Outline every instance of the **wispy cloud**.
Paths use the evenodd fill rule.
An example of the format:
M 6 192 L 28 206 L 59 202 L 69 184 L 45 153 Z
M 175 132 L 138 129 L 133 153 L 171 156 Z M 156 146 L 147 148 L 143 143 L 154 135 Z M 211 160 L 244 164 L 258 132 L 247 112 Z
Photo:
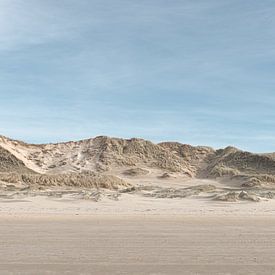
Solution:
M 275 33 L 275 4 L 272 0 L 256 1 L 219 0 L 177 1 L 152 0 L 148 1 L 102 0 L 45 0 L 0 0 L 0 131 L 4 134 L 33 141 L 46 141 L 86 137 L 101 134 L 130 137 L 139 136 L 157 141 L 167 139 L 198 144 L 207 144 L 218 147 L 230 144 L 256 151 L 275 151 L 274 113 Z

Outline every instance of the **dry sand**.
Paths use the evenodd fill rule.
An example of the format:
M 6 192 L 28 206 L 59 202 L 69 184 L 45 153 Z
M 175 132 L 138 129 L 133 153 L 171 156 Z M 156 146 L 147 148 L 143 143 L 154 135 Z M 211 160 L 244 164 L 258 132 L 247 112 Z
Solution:
M 1 253 L 0 264 L 0 274 L 7 274 L 148 274 L 275 274 L 275 219 L 270 217 L 195 217 L 176 215 L 100 215 L 60 216 L 50 215 L 36 216 L 25 215 L 18 217 L 2 216 L 0 228 Z
M 68 195 L 60 197 L 32 196 L 23 198 L 1 199 L 0 204 L 0 274 L 275 274 L 275 205 L 274 200 L 262 201 L 258 203 L 248 202 L 227 203 L 210 201 L 204 198 L 164 199 L 145 197 L 129 194 L 122 194 L 118 201 L 105 197 L 99 202 L 73 198 Z

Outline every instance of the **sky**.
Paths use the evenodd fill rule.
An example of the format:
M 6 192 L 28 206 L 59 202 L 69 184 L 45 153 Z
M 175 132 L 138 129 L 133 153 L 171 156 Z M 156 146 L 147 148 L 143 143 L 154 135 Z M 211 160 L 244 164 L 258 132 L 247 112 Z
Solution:
M 269 0 L 123 0 L 0 0 L 0 134 L 33 143 L 43 143 L 82 139 L 102 135 L 127 138 L 138 137 L 158 142 L 168 140 L 197 145 L 205 145 L 220 148 L 230 145 L 256 152 L 275 152 L 275 1 Z

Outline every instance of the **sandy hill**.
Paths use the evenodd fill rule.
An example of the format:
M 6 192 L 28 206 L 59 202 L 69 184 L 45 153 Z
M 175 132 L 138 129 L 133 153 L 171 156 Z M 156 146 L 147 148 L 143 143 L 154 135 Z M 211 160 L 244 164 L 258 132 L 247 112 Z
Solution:
M 119 176 L 118 170 L 130 175 L 141 174 L 145 176 L 152 170 L 156 169 L 166 175 L 164 178 L 169 177 L 169 173 L 174 173 L 192 178 L 212 178 L 238 181 L 244 186 L 254 186 L 275 184 L 275 163 L 274 154 L 256 154 L 245 152 L 233 147 L 217 150 L 209 147 L 188 145 L 175 142 L 165 142 L 157 144 L 141 139 L 124 139 L 101 136 L 94 138 L 78 141 L 74 141 L 52 144 L 44 144 L 36 145 L 14 140 L 0 136 L 0 173 L 2 173 L 2 180 L 7 180 L 7 174 L 12 173 L 13 177 L 8 178 L 10 182 L 14 177 L 22 179 L 22 175 L 37 174 L 36 176 L 32 175 L 28 180 L 36 183 L 39 181 L 61 183 L 63 178 L 65 183 L 69 185 L 70 178 L 83 182 L 86 176 L 89 181 L 97 181 L 101 175 L 112 177 Z M 123 182 L 119 182 L 120 178 L 110 178 L 121 186 L 128 186 Z M 26 176 L 23 178 L 27 181 Z
M 189 172 L 189 163 L 159 145 L 153 143 L 142 139 L 124 139 L 112 138 L 100 136 L 93 139 L 89 139 L 80 141 L 51 144 L 33 145 L 9 139 L 5 137 L 0 137 L 0 146 L 22 161 L 28 168 L 38 173 L 60 173 L 69 172 L 96 171 L 100 172 L 107 171 L 112 167 L 119 167 L 123 166 L 127 167 L 141 165 L 159 168 L 177 172 Z

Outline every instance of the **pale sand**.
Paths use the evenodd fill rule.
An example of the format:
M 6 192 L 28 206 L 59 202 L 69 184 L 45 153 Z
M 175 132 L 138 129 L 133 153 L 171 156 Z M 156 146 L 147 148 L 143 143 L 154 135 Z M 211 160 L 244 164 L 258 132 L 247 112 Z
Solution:
M 103 215 L 62 217 L 53 215 L 37 216 L 25 216 L 20 217 L 2 216 L 0 230 L 0 274 L 7 274 L 147 274 L 275 274 L 275 218 L 267 217 L 235 217 L 192 217 L 159 215 L 155 216 L 149 215 Z
M 275 216 L 275 200 L 270 200 L 264 199 L 260 202 L 238 201 L 240 202 L 222 202 L 211 200 L 206 195 L 172 199 L 166 198 L 156 198 L 140 196 L 135 194 L 122 194 L 117 201 L 104 197 L 98 202 L 90 201 L 92 200 L 76 199 L 69 195 L 65 195 L 61 198 L 41 196 L 35 196 L 15 197 L 11 199 L 0 198 L 0 210 L 3 215 L 17 216 L 25 215 L 27 216 L 35 214 L 44 215 L 52 214 L 60 216 L 67 215 L 71 216 L 76 215 L 87 215 L 124 214 L 132 215 L 139 214 L 162 215 L 179 215 L 196 217 L 199 216 L 211 216 L 234 217 L 238 216 L 243 217 L 267 216 L 271 217 Z
M 160 199 L 137 196 L 129 194 L 123 194 L 118 201 L 106 199 L 99 202 L 95 202 L 83 200 L 71 200 L 65 197 L 58 199 L 43 197 L 29 197 L 15 200 L 1 199 L 0 204 L 0 274 L 185 274 L 275 274 L 275 204 L 273 200 L 256 203 L 228 203 L 214 202 L 201 198 L 169 199 Z

